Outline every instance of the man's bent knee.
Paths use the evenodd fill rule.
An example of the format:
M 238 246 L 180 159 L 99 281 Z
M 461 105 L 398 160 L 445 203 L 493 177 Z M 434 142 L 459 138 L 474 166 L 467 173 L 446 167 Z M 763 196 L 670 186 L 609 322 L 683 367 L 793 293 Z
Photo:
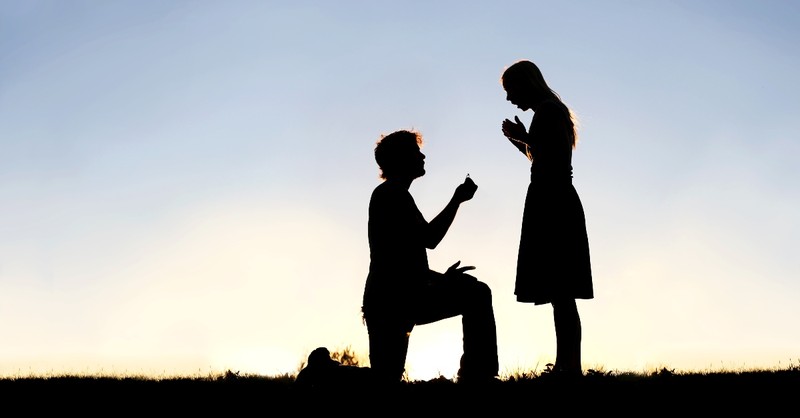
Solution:
M 476 281 L 472 287 L 472 298 L 476 301 L 483 303 L 492 303 L 492 293 L 490 287 L 485 283 L 480 281 Z

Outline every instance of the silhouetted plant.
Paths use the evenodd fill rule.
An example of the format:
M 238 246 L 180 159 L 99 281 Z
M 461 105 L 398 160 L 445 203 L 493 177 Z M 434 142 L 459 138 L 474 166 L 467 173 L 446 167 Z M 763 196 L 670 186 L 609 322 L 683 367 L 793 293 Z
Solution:
M 661 371 L 653 372 L 652 376 L 665 377 L 669 377 L 675 375 L 675 369 L 668 369 L 665 367 L 660 370 Z
M 223 375 L 218 378 L 220 380 L 225 380 L 227 381 L 236 380 L 240 378 L 240 372 L 238 371 L 234 372 L 229 369 Z
M 552 363 L 547 363 L 541 374 L 544 375 L 550 374 L 554 372 L 554 364 Z
M 504 374 L 500 380 L 511 382 L 521 382 L 530 381 L 537 377 L 537 373 L 533 371 L 517 370 L 516 371 L 509 373 Z
M 599 376 L 610 376 L 614 373 L 613 372 L 593 369 L 588 369 L 586 373 L 586 376 L 598 377 Z
M 343 365 L 348 366 L 361 367 L 361 362 L 358 355 L 354 353 L 354 352 L 350 346 L 331 352 L 331 358 L 337 361 Z

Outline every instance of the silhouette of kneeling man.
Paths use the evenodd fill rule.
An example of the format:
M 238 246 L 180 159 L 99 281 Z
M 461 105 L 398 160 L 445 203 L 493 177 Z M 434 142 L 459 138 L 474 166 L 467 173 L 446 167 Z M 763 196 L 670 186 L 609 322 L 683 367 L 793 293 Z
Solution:
M 457 187 L 450 201 L 440 213 L 429 222 L 423 217 L 409 191 L 412 182 L 425 174 L 424 163 L 425 155 L 420 151 L 423 141 L 422 135 L 416 131 L 400 130 L 381 137 L 377 142 L 374 152 L 383 182 L 374 189 L 369 206 L 368 235 L 370 251 L 370 265 L 363 296 L 362 312 L 369 336 L 369 358 L 373 377 L 380 382 L 401 383 L 404 372 L 410 334 L 414 327 L 461 315 L 462 319 L 463 349 L 457 381 L 462 383 L 473 382 L 494 382 L 498 373 L 497 339 L 491 292 L 488 286 L 465 272 L 475 268 L 471 266 L 460 266 L 460 260 L 443 273 L 430 270 L 427 257 L 427 249 L 434 249 L 444 237 L 454 219 L 460 204 L 471 199 L 478 188 L 469 177 Z

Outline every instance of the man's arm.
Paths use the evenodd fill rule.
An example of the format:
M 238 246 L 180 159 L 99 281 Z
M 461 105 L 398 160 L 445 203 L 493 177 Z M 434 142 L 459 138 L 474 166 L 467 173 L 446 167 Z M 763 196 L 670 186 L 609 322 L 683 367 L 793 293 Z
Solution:
M 442 211 L 433 219 L 429 223 L 425 238 L 425 244 L 426 248 L 433 249 L 439 244 L 446 234 L 453 222 L 460 204 L 472 198 L 478 187 L 468 175 L 465 182 L 459 185 L 456 189 L 451 199 Z

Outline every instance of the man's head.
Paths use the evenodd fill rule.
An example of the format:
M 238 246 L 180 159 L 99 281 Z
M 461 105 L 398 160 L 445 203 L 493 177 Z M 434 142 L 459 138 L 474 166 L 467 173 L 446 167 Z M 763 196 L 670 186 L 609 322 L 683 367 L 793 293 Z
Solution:
M 375 151 L 375 158 L 380 170 L 380 177 L 383 179 L 407 179 L 412 180 L 425 174 L 424 163 L 425 156 L 420 150 L 423 144 L 423 137 L 419 132 L 408 130 L 400 130 L 386 135 L 382 135 L 376 144 Z

